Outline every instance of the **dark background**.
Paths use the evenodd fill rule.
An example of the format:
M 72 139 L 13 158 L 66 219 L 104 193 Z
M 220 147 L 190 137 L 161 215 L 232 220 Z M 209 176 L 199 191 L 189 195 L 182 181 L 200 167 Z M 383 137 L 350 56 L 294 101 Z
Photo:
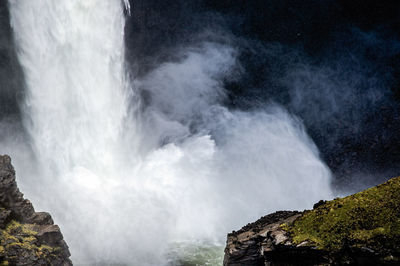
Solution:
M 6 0 L 0 0 L 0 120 L 10 116 L 18 115 L 19 111 L 18 110 L 17 99 L 21 98 L 23 87 L 23 83 L 22 72 L 17 60 L 12 38 L 12 32 L 10 26 L 10 20 Z
M 271 101 L 280 103 L 303 120 L 309 133 L 321 151 L 321 155 L 335 174 L 335 187 L 352 190 L 361 184 L 368 186 L 400 174 L 400 135 L 399 110 L 400 88 L 400 5 L 400 1 L 318 0 L 194 0 L 190 1 L 180 0 L 136 0 L 131 3 L 133 12 L 127 26 L 127 41 L 131 65 L 138 75 L 145 73 L 158 63 L 173 58 L 174 49 L 201 41 L 226 42 L 240 50 L 240 62 L 245 71 L 240 80 L 226 83 L 229 96 L 228 107 L 243 109 L 259 108 Z

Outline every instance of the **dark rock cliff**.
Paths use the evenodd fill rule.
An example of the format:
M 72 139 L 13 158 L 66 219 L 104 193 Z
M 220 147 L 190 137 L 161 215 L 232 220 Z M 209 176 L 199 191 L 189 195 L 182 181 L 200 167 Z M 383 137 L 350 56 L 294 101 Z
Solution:
M 18 189 L 15 177 L 15 172 L 9 156 L 0 156 L 0 265 L 47 265 L 68 266 L 72 264 L 69 251 L 58 226 L 54 224 L 50 214 L 43 212 L 35 212 L 35 211 L 30 201 L 24 198 L 22 193 Z
M 224 266 L 274 265 L 400 265 L 400 178 L 394 178 L 383 184 L 344 198 L 338 198 L 331 201 L 321 201 L 314 205 L 314 209 L 302 212 L 292 212 L 286 211 L 274 213 L 266 216 L 236 232 L 229 233 L 225 251 Z

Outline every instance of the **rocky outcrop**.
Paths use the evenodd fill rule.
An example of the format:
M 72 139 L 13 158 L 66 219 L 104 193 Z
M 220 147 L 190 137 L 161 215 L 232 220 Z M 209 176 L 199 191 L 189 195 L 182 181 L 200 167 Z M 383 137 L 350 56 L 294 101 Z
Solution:
M 225 251 L 224 266 L 274 265 L 400 265 L 400 178 L 394 178 L 381 185 L 350 196 L 329 201 L 321 201 L 315 205 L 313 210 L 301 212 L 292 212 L 288 211 L 278 212 L 263 217 L 254 223 L 249 224 L 238 231 L 228 234 L 227 245 Z
M 50 214 L 43 212 L 35 212 L 35 211 L 30 201 L 24 198 L 22 193 L 18 189 L 15 177 L 15 172 L 9 156 L 0 156 L 0 265 L 52 265 L 63 266 L 72 265 L 69 252 L 68 247 L 64 240 L 59 227 L 54 224 Z

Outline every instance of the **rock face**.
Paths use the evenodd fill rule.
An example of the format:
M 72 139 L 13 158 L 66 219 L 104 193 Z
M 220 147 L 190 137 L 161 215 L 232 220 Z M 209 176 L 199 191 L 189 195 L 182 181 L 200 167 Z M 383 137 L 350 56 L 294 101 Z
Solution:
M 383 184 L 367 190 L 344 198 L 340 198 L 330 201 L 321 201 L 315 205 L 313 210 L 301 212 L 292 212 L 286 211 L 274 213 L 266 216 L 236 232 L 229 233 L 225 251 L 224 266 L 274 265 L 400 265 L 400 178 L 394 178 Z
M 264 255 L 274 250 L 276 246 L 280 245 L 283 241 L 287 239 L 286 232 L 279 228 L 281 224 L 292 221 L 300 215 L 298 212 L 285 211 L 281 211 L 262 217 L 254 223 L 247 225 L 237 232 L 233 232 L 228 235 L 227 245 L 225 250 L 224 265 L 236 266 L 259 265 L 264 265 Z
M 58 226 L 54 224 L 50 214 L 43 212 L 35 212 L 31 202 L 23 197 L 17 186 L 15 176 L 15 172 L 9 156 L 0 156 L 0 265 L 54 265 L 67 266 L 72 264 L 69 251 Z

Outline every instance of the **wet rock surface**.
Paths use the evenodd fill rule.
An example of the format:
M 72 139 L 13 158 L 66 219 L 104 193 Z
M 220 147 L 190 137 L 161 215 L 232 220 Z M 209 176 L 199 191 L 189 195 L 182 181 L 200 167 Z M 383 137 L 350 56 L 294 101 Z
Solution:
M 314 205 L 314 209 L 301 212 L 281 211 L 263 217 L 253 223 L 247 225 L 238 231 L 228 234 L 227 243 L 225 250 L 224 265 L 229 266 L 272 265 L 400 265 L 400 178 L 394 178 L 383 184 L 344 198 L 338 198 L 331 201 L 321 201 Z
M 68 247 L 64 240 L 59 227 L 54 224 L 50 214 L 43 212 L 35 212 L 34 208 L 31 202 L 23 197 L 17 186 L 14 169 L 11 163 L 11 158 L 8 155 L 0 156 L 0 265 L 54 265 L 67 266 L 72 264 Z
M 238 231 L 228 234 L 227 246 L 225 250 L 224 265 L 236 266 L 257 265 L 264 265 L 265 261 L 264 256 L 268 256 L 274 252 L 278 246 L 279 246 L 288 239 L 286 232 L 279 225 L 295 220 L 301 213 L 294 211 L 281 211 L 263 217 L 253 223 L 247 225 Z

